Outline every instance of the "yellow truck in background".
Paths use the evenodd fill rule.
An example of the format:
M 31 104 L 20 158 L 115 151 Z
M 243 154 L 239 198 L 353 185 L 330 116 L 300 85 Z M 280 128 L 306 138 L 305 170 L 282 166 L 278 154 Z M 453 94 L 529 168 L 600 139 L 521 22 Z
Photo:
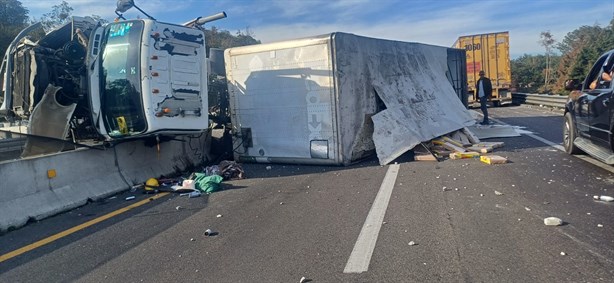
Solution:
M 454 43 L 453 47 L 466 50 L 468 97 L 469 104 L 479 101 L 475 92 L 475 85 L 479 77 L 479 71 L 484 69 L 486 77 L 490 78 L 492 83 L 493 89 L 491 100 L 494 106 L 499 106 L 503 103 L 512 102 L 512 96 L 510 91 L 511 83 L 510 54 L 509 56 L 509 31 L 501 32 L 481 34 L 462 36 Z

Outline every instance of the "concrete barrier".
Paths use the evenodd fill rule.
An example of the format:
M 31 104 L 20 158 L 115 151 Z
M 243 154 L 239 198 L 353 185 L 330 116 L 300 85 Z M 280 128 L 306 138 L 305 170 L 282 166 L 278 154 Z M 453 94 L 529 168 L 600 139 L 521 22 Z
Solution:
M 142 183 L 148 178 L 171 174 L 204 162 L 209 139 L 206 134 L 199 138 L 181 137 L 182 141 L 172 141 L 161 143 L 159 153 L 156 146 L 146 146 L 143 140 L 139 140 L 122 143 L 106 150 L 82 149 L 50 155 L 13 161 L 0 162 L 0 232 L 25 225 L 29 219 L 39 220 L 86 204 L 88 199 L 97 200 L 127 189 L 132 185 Z M 55 177 L 48 177 L 48 170 L 54 170 Z

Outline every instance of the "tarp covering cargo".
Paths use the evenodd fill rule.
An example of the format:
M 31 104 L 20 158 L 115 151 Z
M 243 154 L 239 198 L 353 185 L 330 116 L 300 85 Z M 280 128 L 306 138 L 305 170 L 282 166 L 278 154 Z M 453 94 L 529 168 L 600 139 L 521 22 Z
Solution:
M 430 45 L 369 38 L 345 33 L 334 33 L 310 38 L 226 49 L 225 60 L 229 90 L 235 159 L 241 161 L 347 165 L 372 154 L 375 150 L 381 164 L 386 164 L 418 144 L 474 123 L 458 96 L 465 91 L 463 72 L 465 68 L 464 56 L 458 56 L 460 50 Z

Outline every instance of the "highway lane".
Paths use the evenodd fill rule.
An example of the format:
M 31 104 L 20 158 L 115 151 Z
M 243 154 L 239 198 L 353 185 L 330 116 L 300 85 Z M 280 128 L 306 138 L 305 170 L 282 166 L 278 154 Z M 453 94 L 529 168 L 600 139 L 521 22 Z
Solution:
M 226 182 L 227 189 L 201 198 L 189 199 L 173 195 L 162 198 L 0 264 L 0 282 L 43 282 L 55 281 L 110 282 L 194 282 L 297 281 L 303 276 L 317 282 L 334 282 L 507 281 L 610 281 L 614 274 L 614 204 L 592 201 L 593 194 L 614 194 L 614 176 L 611 172 L 564 153 L 528 136 L 493 140 L 507 143 L 495 153 L 508 157 L 512 163 L 490 166 L 475 160 L 449 160 L 442 162 L 409 162 L 411 156 L 407 154 L 398 159 L 399 169 L 367 270 L 361 273 L 343 273 L 346 265 L 390 165 L 381 167 L 373 158 L 349 167 L 333 167 L 280 165 L 244 164 L 249 179 Z M 5 253 L 127 205 L 123 199 L 128 192 L 106 202 L 90 204 L 77 210 L 35 223 L 0 236 L 0 254 Z M 492 116 L 505 123 L 521 126 L 554 143 L 561 143 L 562 115 L 548 110 L 521 106 L 491 109 Z M 545 226 L 542 219 L 549 216 L 563 218 L 565 225 L 558 227 Z M 203 236 L 208 227 L 220 233 L 212 237 Z

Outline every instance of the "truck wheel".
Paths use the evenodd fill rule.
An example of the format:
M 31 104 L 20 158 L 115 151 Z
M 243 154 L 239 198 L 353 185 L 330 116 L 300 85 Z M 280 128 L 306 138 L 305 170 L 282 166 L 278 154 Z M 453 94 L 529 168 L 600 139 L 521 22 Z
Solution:
M 493 101 L 493 107 L 500 107 L 501 105 L 501 101 L 496 100 L 498 101 Z
M 580 149 L 575 146 L 573 142 L 577 136 L 576 126 L 575 125 L 571 113 L 565 113 L 565 123 L 563 129 L 563 143 L 565 150 L 568 154 L 575 154 L 580 153 Z

